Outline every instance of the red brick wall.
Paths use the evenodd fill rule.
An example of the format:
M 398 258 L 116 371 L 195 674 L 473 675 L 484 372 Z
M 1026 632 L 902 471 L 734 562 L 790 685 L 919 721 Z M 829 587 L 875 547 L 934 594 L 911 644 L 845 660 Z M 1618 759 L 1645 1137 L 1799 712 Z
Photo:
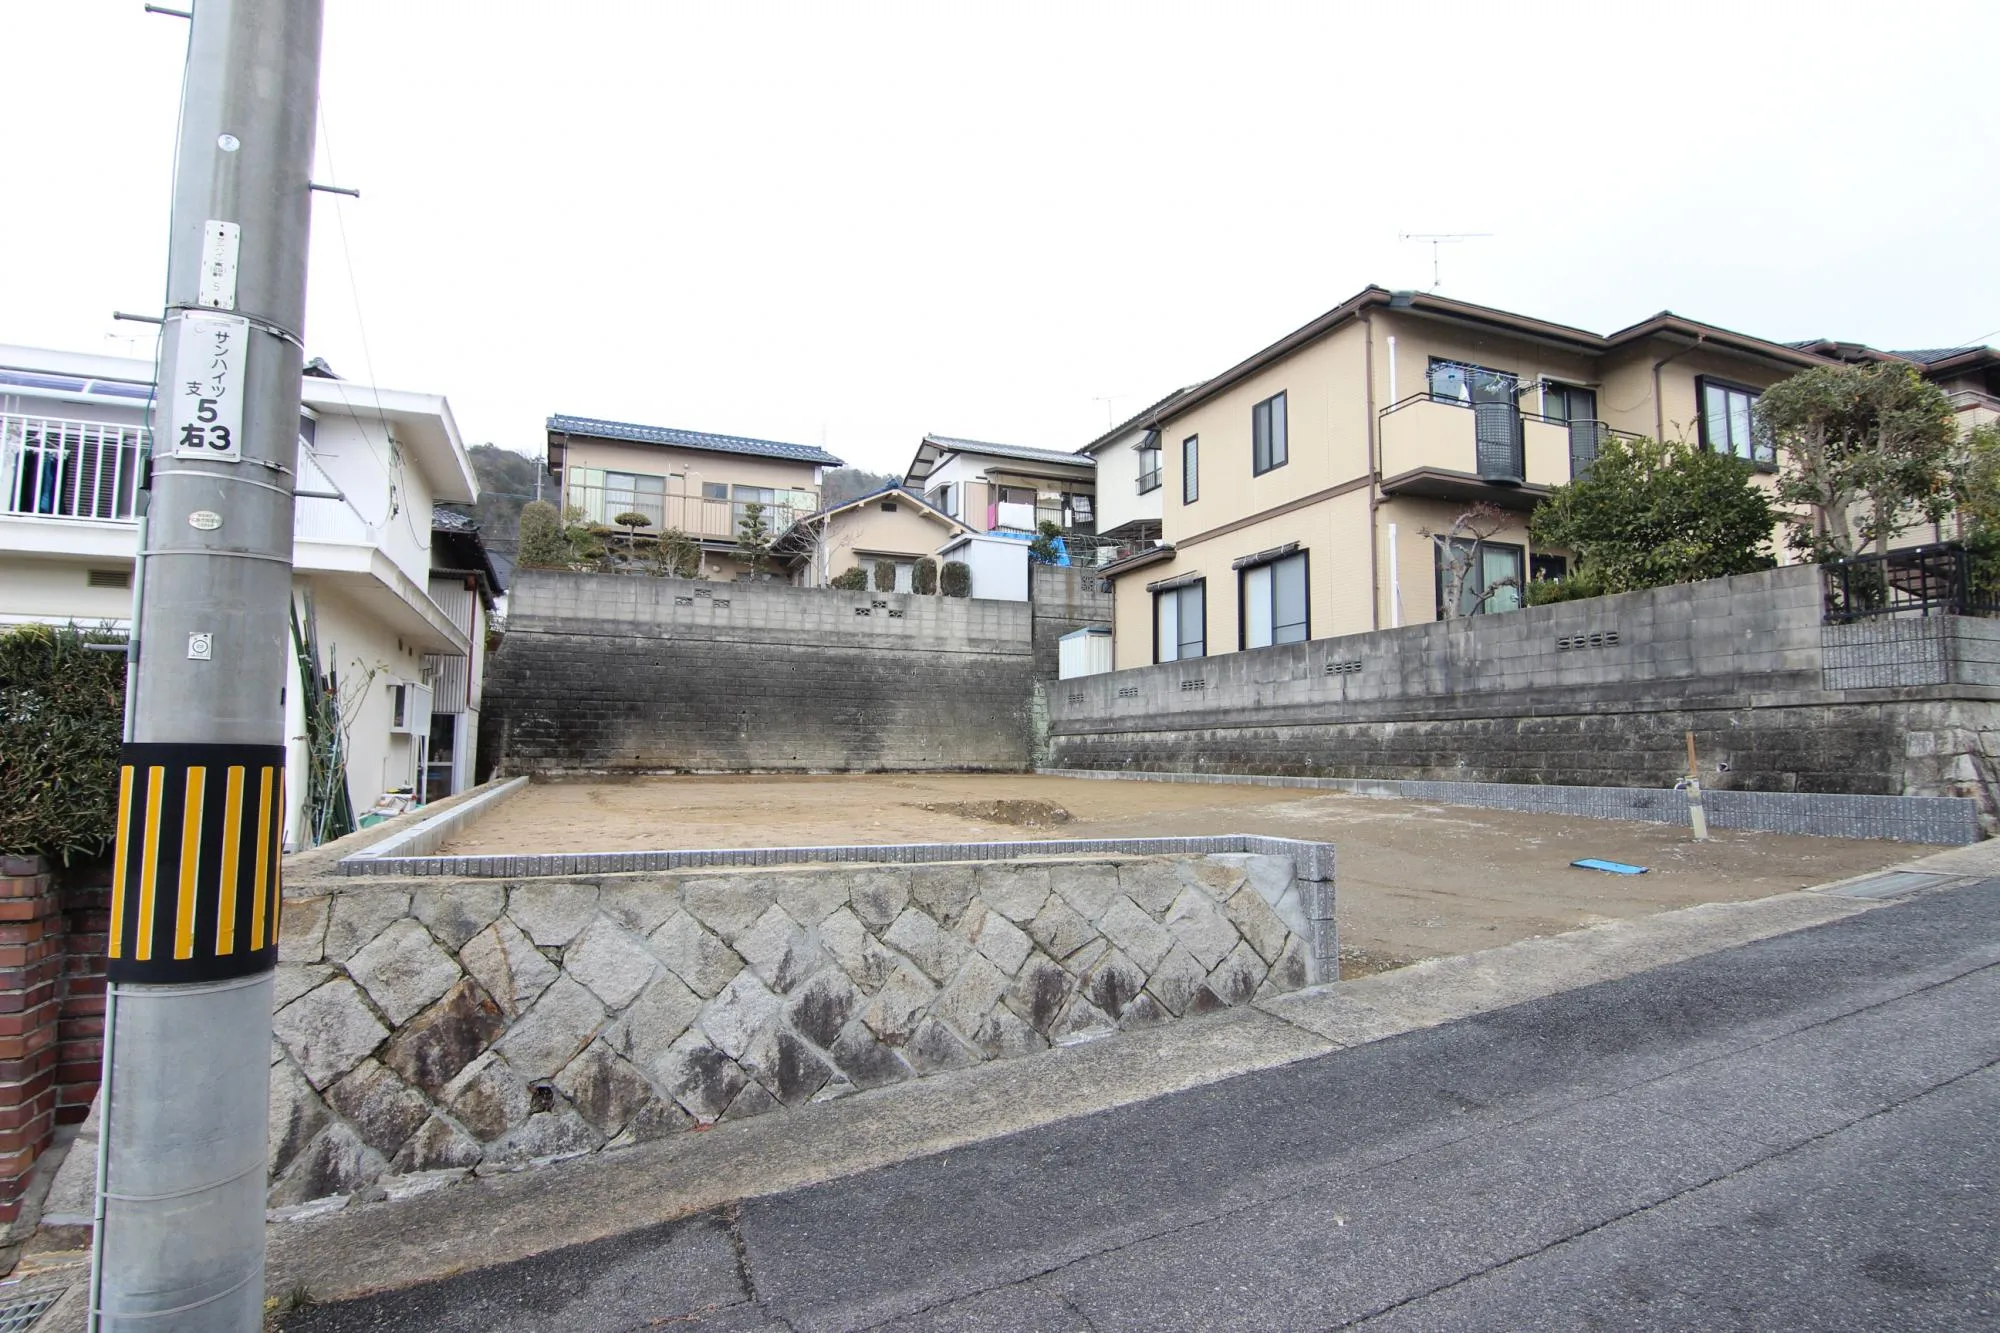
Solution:
M 0 1223 L 10 1223 L 19 1215 L 20 1199 L 39 1154 L 48 1146 L 56 1122 L 59 1025 L 65 965 L 64 924 L 55 877 L 40 858 L 0 857 Z

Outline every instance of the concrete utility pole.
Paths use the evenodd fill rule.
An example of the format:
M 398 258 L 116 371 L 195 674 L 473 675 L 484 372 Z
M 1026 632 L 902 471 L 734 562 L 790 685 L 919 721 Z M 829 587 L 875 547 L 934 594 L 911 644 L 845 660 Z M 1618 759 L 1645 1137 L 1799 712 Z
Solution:
M 312 151 L 322 22 L 322 0 L 198 0 L 192 22 L 172 218 L 168 288 L 139 574 L 110 934 L 91 1328 L 113 1330 L 257 1330 L 262 1320 L 268 1072 L 284 808 L 283 691 L 286 675 Z

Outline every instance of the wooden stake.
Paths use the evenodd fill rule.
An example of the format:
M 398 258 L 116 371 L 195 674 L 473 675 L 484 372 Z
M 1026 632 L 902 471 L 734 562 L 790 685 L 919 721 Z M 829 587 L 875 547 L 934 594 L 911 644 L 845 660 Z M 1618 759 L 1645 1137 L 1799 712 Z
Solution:
M 1709 837 L 1699 778 L 1694 737 L 1692 731 L 1688 729 L 1686 736 L 1689 776 L 1685 784 L 1694 839 L 1698 841 L 1708 841 Z

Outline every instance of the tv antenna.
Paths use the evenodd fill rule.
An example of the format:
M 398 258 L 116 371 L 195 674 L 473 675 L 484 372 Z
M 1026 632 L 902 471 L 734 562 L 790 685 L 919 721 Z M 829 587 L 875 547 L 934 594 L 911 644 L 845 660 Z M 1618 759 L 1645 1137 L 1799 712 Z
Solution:
M 1433 282 L 1430 290 L 1436 291 L 1441 284 L 1439 247 L 1444 244 L 1462 242 L 1469 239 L 1491 238 L 1492 233 L 1399 233 L 1399 240 L 1406 241 L 1429 242 L 1433 249 Z

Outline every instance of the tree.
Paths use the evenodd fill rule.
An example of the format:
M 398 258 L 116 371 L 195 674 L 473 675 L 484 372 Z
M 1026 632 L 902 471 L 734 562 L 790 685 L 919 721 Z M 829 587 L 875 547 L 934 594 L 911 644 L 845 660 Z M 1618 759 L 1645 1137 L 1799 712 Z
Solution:
M 534 501 L 524 506 L 519 513 L 519 544 L 516 561 L 524 568 L 565 568 L 570 562 L 570 550 L 560 514 L 554 505 L 544 501 Z
M 681 529 L 669 527 L 662 532 L 652 551 L 652 572 L 661 577 L 695 578 L 700 573 L 702 553 L 698 541 Z
M 836 590 L 849 591 L 866 591 L 868 584 L 868 571 L 864 566 L 856 565 L 830 578 L 828 586 Z
M 1677 442 L 1613 437 L 1604 443 L 1588 474 L 1555 489 L 1530 518 L 1529 531 L 1536 546 L 1569 549 L 1575 562 L 1573 578 L 1596 593 L 1615 593 L 1738 574 L 1771 567 L 1775 562 L 1768 549 L 1774 525 L 1773 511 L 1748 461 Z
M 1442 533 L 1420 530 L 1434 542 L 1441 577 L 1442 611 L 1445 618 L 1468 616 L 1494 609 L 1489 603 L 1501 602 L 1497 609 L 1514 609 L 1505 603 L 1504 594 L 1511 590 L 1517 595 L 1513 605 L 1518 605 L 1520 579 L 1509 576 L 1480 587 L 1485 542 L 1497 535 L 1508 523 L 1508 515 L 1491 505 L 1478 501 L 1456 517 L 1449 529 Z
M 969 565 L 960 561 L 947 561 L 942 565 L 940 585 L 943 596 L 964 598 L 971 596 L 972 586 L 972 575 Z
M 934 595 L 938 588 L 938 562 L 932 557 L 921 557 L 916 563 L 913 573 L 912 586 L 915 593 L 921 595 Z
M 774 538 L 764 518 L 764 505 L 760 502 L 746 502 L 737 526 L 737 554 L 749 567 L 751 579 L 761 578 L 771 559 L 771 550 Z
M 628 562 L 635 556 L 635 542 L 637 528 L 651 526 L 651 517 L 636 511 L 625 511 L 614 516 L 613 522 L 627 530 L 625 543 Z
M 1060 562 L 1063 555 L 1062 530 L 1059 524 L 1051 520 L 1041 520 L 1037 526 L 1037 534 L 1031 541 L 1029 547 L 1029 558 L 1035 562 L 1054 565 Z
M 873 574 L 874 589 L 879 591 L 894 592 L 896 583 L 896 567 L 892 562 L 882 561 L 875 564 Z
M 1953 507 L 1951 472 L 1957 433 L 1949 397 L 1907 364 L 1883 363 L 1869 365 L 1814 367 L 1764 391 L 1755 408 L 1760 426 L 1772 435 L 1787 464 L 1778 481 L 1778 499 L 1795 510 L 1786 517 L 1791 548 L 1815 560 L 1847 559 L 1870 546 L 1885 552 L 1891 538 L 1918 521 L 1940 521 Z

